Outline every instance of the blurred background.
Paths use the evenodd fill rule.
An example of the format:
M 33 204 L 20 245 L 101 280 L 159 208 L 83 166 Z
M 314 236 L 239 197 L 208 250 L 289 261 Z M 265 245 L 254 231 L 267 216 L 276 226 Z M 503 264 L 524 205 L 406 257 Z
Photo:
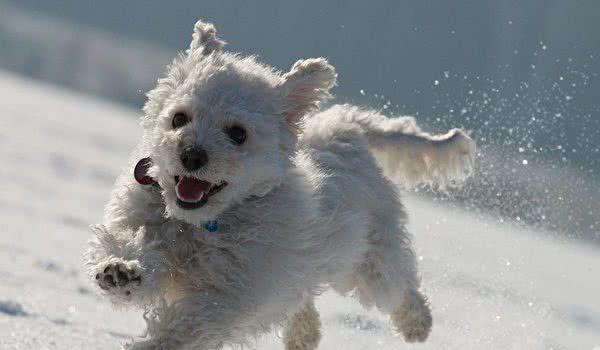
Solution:
M 267 0 L 258 2 L 236 1 L 184 1 L 130 0 L 79 1 L 2 0 L 0 4 L 0 68 L 138 108 L 142 107 L 145 92 L 150 89 L 177 51 L 187 49 L 194 21 L 200 18 L 213 22 L 231 50 L 254 55 L 282 70 L 287 70 L 296 59 L 314 56 L 327 56 L 339 71 L 339 86 L 334 90 L 338 100 L 367 105 L 391 115 L 412 114 L 429 130 L 442 132 L 453 126 L 465 127 L 477 141 L 480 151 L 478 176 L 464 189 L 448 197 L 436 195 L 440 200 L 463 201 L 474 210 L 485 210 L 500 220 L 515 220 L 556 230 L 573 237 L 600 243 L 600 188 L 597 175 L 600 170 L 600 83 L 598 77 L 600 70 L 600 3 L 593 1 L 527 0 L 396 1 L 329 1 L 309 0 L 294 2 Z

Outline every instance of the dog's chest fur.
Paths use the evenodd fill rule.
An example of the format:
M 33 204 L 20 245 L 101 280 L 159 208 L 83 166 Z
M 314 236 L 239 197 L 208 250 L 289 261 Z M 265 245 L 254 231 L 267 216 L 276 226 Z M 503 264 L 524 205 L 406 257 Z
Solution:
M 231 208 L 217 218 L 219 229 L 215 232 L 209 232 L 202 227 L 198 227 L 173 219 L 167 219 L 159 224 L 147 229 L 145 238 L 148 244 L 156 244 L 167 255 L 169 262 L 169 272 L 178 284 L 200 290 L 210 289 L 231 291 L 233 285 L 242 286 L 253 281 L 246 281 L 247 276 L 256 276 L 258 270 L 263 270 L 267 274 L 272 273 L 271 278 L 288 271 L 302 271 L 310 279 L 309 275 L 314 276 L 320 268 L 318 255 L 325 237 L 325 223 L 319 212 L 319 197 L 316 193 L 318 189 L 313 180 L 314 175 L 299 167 L 290 170 L 289 175 L 281 185 L 262 197 L 251 197 Z M 304 259 L 308 255 L 314 255 L 315 259 Z M 273 263 L 280 264 L 275 269 Z M 270 257 L 269 261 L 265 260 L 266 256 Z

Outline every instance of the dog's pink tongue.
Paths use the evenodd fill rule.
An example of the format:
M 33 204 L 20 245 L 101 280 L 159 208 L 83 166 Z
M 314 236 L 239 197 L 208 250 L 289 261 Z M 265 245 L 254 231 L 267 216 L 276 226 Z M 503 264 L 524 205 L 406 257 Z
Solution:
M 176 193 L 178 198 L 183 201 L 188 202 L 197 202 L 201 200 L 207 193 L 211 187 L 211 183 L 193 178 L 187 177 L 182 177 L 176 186 Z

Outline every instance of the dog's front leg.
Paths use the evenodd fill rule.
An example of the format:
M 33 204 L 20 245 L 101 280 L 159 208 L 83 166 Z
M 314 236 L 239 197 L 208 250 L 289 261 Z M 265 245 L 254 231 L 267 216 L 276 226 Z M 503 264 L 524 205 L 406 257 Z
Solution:
M 159 290 L 160 276 L 166 273 L 165 260 L 163 253 L 158 249 L 158 244 L 145 239 L 146 228 L 142 226 L 136 231 L 126 229 L 116 232 L 109 232 L 105 226 L 99 225 L 94 228 L 95 235 L 90 241 L 84 255 L 84 262 L 90 276 L 93 280 L 114 303 L 126 303 L 147 304 L 155 299 Z
M 164 217 L 164 205 L 159 187 L 152 185 L 146 185 L 139 183 L 135 176 L 128 171 L 119 176 L 114 187 L 108 204 L 105 209 L 104 224 L 93 227 L 94 235 L 84 251 L 84 264 L 93 282 L 97 284 L 112 301 L 118 303 L 129 303 L 146 304 L 154 299 L 160 291 L 160 282 L 166 271 L 166 255 L 160 248 L 161 230 L 167 222 Z M 131 164 L 131 169 L 139 167 L 136 165 Z
M 227 294 L 216 292 L 196 292 L 172 304 L 159 306 L 150 313 L 147 318 L 149 339 L 125 346 L 127 350 L 217 350 L 222 348 L 224 344 L 229 344 L 243 342 L 246 336 L 255 332 L 260 325 L 247 319 L 253 315 L 248 311 L 249 303 Z

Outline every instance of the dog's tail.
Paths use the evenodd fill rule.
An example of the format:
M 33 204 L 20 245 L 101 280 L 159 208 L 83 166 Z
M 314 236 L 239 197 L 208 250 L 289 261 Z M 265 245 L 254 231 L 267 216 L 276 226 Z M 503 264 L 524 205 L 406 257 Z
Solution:
M 406 187 L 411 187 L 421 184 L 433 186 L 439 189 L 444 189 L 458 186 L 474 173 L 475 153 L 475 142 L 463 131 L 459 129 L 453 129 L 442 135 L 434 135 L 421 131 L 412 117 L 399 117 L 389 118 L 376 112 L 362 110 L 356 107 L 346 105 L 341 107 L 345 115 L 344 119 L 360 126 L 368 141 L 370 151 L 383 169 L 385 175 Z

